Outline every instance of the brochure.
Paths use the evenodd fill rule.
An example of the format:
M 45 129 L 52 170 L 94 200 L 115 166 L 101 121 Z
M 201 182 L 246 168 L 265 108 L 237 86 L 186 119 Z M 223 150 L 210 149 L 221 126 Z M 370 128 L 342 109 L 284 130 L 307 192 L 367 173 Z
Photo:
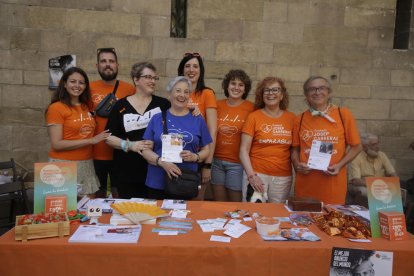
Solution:
M 161 160 L 163 161 L 175 163 L 181 163 L 183 162 L 181 156 L 180 158 L 180 154 L 183 150 L 183 135 L 181 134 L 163 134 L 162 137 L 162 149 Z
M 346 275 L 365 275 L 388 276 L 392 275 L 393 256 L 393 252 L 357 249 L 333 247 L 332 251 L 329 276 Z
M 77 189 L 76 185 L 77 181 L 77 162 L 51 162 L 49 163 L 35 163 L 34 167 L 35 171 L 34 192 L 34 213 L 46 212 L 45 211 L 46 196 L 51 199 L 55 196 L 59 196 L 61 198 L 65 197 L 66 203 L 65 209 L 63 206 L 59 207 L 69 211 L 77 209 Z M 49 199 L 48 202 L 48 207 L 52 203 Z
M 69 242 L 76 243 L 136 243 L 138 240 L 142 229 L 141 225 L 127 226 L 119 226 L 97 225 L 80 225 L 76 231 L 69 240 Z
M 309 168 L 319 170 L 323 170 L 323 171 L 327 170 L 328 167 L 330 163 L 333 148 L 333 144 L 330 142 L 324 142 L 316 140 L 313 140 L 309 157 L 308 162 L 307 164 Z
M 378 211 L 394 211 L 398 212 L 403 213 L 403 210 L 401 194 L 399 178 L 397 177 L 365 177 L 367 188 L 368 202 L 369 208 L 371 227 L 372 237 L 379 237 L 381 236 Z
M 165 228 L 183 229 L 186 230 L 192 230 L 193 226 L 192 227 L 192 222 L 193 220 L 189 218 L 180 219 L 178 218 L 172 218 L 164 217 L 166 218 L 161 218 L 159 222 L 159 226 Z
M 162 209 L 177 210 L 186 210 L 187 208 L 187 204 L 185 200 L 178 200 L 164 199 L 161 207 Z
M 269 236 L 261 235 L 262 239 L 266 241 L 320 241 L 320 238 L 317 236 L 307 228 L 293 228 L 287 229 L 281 229 L 280 235 L 275 235 Z

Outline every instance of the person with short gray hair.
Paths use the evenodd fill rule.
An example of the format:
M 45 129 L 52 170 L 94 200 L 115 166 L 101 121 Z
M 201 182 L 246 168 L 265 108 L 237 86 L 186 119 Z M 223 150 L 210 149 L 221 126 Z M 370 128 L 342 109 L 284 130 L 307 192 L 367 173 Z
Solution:
M 154 146 L 143 151 L 143 155 L 149 164 L 148 169 L 148 173 L 145 184 L 147 187 L 148 197 L 160 200 L 166 198 L 191 200 L 191 196 L 168 194 L 164 190 L 166 183 L 166 176 L 171 179 L 176 178 L 181 175 L 183 170 L 189 170 L 194 173 L 198 171 L 198 164 L 202 163 L 209 155 L 210 150 L 209 146 L 212 142 L 212 138 L 208 130 L 206 123 L 201 115 L 196 116 L 192 114 L 188 106 L 191 93 L 191 81 L 182 75 L 171 80 L 166 87 L 171 105 L 169 109 L 161 114 L 156 114 L 150 121 L 143 137 L 146 141 L 152 141 Z M 175 159 L 166 159 L 165 154 L 168 145 L 182 146 L 182 150 Z M 164 139 L 170 139 L 169 144 L 166 144 Z
M 349 192 L 354 196 L 360 195 L 366 198 L 367 194 L 365 179 L 367 177 L 397 176 L 396 172 L 386 154 L 380 150 L 379 143 L 379 139 L 377 135 L 370 133 L 362 133 L 361 139 L 363 150 L 351 163 L 349 169 L 349 180 L 350 178 Z M 361 205 L 365 205 L 367 203 L 365 198 Z

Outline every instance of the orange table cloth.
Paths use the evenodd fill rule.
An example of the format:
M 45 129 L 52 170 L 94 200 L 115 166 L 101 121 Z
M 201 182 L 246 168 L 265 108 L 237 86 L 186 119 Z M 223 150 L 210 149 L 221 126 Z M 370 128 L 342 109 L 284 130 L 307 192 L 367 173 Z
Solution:
M 13 229 L 0 237 L 0 275 L 104 275 L 272 275 L 328 275 L 332 248 L 336 247 L 357 248 L 394 252 L 393 275 L 414 275 L 414 238 L 411 234 L 407 241 L 390 241 L 380 238 L 373 239 L 372 243 L 355 243 L 341 237 L 331 237 L 322 232 L 313 224 L 309 229 L 321 238 L 320 242 L 284 241 L 263 241 L 254 228 L 237 239 L 232 238 L 230 243 L 210 242 L 211 235 L 223 235 L 221 231 L 203 233 L 195 220 L 222 217 L 224 212 L 239 209 L 255 212 L 268 216 L 288 216 L 289 214 L 282 204 L 227 203 L 221 202 L 195 202 L 188 202 L 188 209 L 192 211 L 189 217 L 194 219 L 193 230 L 177 236 L 161 236 L 151 232 L 154 225 L 144 225 L 138 243 L 134 244 L 102 244 L 68 243 L 69 236 L 62 238 L 52 238 L 32 240 L 25 242 L 15 241 Z M 71 234 L 76 230 L 77 225 L 72 225 Z M 109 221 L 109 216 L 105 216 L 102 220 Z M 253 222 L 243 223 L 253 227 Z

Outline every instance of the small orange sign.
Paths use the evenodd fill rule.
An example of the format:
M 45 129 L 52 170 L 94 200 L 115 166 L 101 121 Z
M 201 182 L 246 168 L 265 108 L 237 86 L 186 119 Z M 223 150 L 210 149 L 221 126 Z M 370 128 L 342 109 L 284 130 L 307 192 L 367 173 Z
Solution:
M 391 240 L 405 240 L 407 237 L 407 233 L 406 226 L 405 217 L 403 213 L 393 211 L 385 212 L 379 211 L 379 220 L 380 224 L 381 234 L 384 238 Z

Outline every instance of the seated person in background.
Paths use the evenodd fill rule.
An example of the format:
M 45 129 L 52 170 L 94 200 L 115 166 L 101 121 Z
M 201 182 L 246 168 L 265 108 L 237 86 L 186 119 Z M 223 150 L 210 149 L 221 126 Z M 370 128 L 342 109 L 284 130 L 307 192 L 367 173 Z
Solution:
M 365 182 L 365 177 L 376 177 L 397 176 L 396 172 L 390 161 L 384 152 L 379 151 L 379 141 L 378 136 L 370 133 L 360 135 L 363 149 L 355 159 L 351 163 L 349 169 L 349 177 L 350 181 L 349 192 L 355 196 L 359 194 L 366 198 L 367 192 Z

